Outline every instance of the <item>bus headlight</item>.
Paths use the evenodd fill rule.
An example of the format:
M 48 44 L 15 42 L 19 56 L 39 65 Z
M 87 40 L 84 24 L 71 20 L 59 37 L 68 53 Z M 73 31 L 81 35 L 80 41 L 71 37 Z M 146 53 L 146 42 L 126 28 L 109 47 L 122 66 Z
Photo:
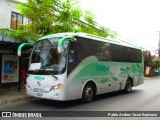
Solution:
M 27 82 L 25 86 L 27 87 L 26 88 L 28 87 L 29 89 L 30 87 L 30 86 Z
M 61 84 L 56 85 L 51 87 L 52 90 L 59 90 L 63 88 L 63 84 L 59 83 Z

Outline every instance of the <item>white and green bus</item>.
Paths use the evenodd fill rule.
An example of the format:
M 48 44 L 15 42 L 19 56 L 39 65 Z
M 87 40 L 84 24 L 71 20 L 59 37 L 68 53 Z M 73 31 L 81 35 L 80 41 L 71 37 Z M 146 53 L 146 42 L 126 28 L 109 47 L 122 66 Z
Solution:
M 27 94 L 31 96 L 54 100 L 63 101 L 77 99 L 81 99 L 86 102 L 92 101 L 95 95 L 96 95 L 122 90 L 126 92 L 130 92 L 133 87 L 139 85 L 143 83 L 144 70 L 144 66 L 143 55 L 141 48 L 116 40 L 111 40 L 104 38 L 88 34 L 82 33 L 58 33 L 56 34 L 48 35 L 41 38 L 36 42 L 34 44 L 26 43 L 20 45 L 18 50 L 18 54 L 20 57 L 21 53 L 22 47 L 26 45 L 33 46 L 33 49 L 30 56 L 29 66 L 27 79 L 26 90 Z

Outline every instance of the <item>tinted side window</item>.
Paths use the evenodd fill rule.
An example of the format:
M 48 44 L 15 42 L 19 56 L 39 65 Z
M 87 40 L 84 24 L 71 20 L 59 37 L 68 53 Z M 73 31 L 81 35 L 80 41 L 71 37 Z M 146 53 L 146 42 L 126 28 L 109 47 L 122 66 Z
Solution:
M 110 50 L 112 59 L 111 61 L 116 62 L 128 62 L 137 63 L 141 63 L 142 57 L 141 51 L 137 49 L 127 47 L 118 45 L 111 44 L 110 46 Z
M 99 61 L 109 61 L 111 58 L 109 48 L 109 46 L 107 46 L 107 43 L 94 40 L 83 38 L 79 37 L 75 38 L 77 39 L 77 43 L 79 46 L 79 51 L 78 49 L 80 56 L 80 58 L 78 59 L 82 60 L 90 56 L 94 56 L 97 57 Z
M 79 46 L 78 50 L 79 56 L 78 58 L 79 62 L 86 58 L 90 56 L 95 56 L 97 57 L 99 61 L 104 61 L 121 62 L 127 62 L 140 63 L 142 58 L 142 55 L 140 50 L 123 46 L 118 45 L 104 42 L 93 40 L 85 38 L 80 37 L 76 37 L 77 41 L 77 45 Z

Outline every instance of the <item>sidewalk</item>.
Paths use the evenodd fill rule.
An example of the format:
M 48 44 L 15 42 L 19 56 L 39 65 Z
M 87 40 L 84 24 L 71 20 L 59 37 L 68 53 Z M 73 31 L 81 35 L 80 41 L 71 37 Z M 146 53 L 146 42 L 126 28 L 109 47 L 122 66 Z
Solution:
M 11 104 L 24 101 L 33 99 L 34 98 L 26 95 L 26 91 L 25 90 L 21 90 L 19 93 L 18 90 L 12 89 L 0 89 L 0 108 L 5 105 L 7 104 Z
M 144 77 L 144 80 L 155 79 L 160 78 L 160 76 L 157 76 L 153 77 Z

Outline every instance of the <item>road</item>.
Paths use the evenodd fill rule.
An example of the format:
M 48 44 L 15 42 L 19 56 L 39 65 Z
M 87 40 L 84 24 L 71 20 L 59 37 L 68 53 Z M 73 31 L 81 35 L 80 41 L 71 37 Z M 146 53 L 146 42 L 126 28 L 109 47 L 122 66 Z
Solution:
M 80 101 L 81 100 L 76 100 L 65 102 L 52 101 L 50 100 L 38 99 L 24 103 L 18 104 L 8 107 L 0 109 L 0 111 L 160 111 L 160 78 L 156 78 L 154 79 L 149 79 L 144 81 L 144 84 L 140 85 L 141 86 L 134 87 L 131 93 L 125 94 L 121 92 L 116 92 L 97 96 L 95 100 L 93 102 L 85 104 Z M 152 118 L 145 118 L 146 120 L 150 120 Z M 59 120 L 64 119 L 58 117 Z M 143 118 L 135 118 L 140 120 Z M 105 118 L 98 118 L 104 120 Z M 85 120 L 87 119 L 88 120 L 90 118 L 85 118 Z M 107 118 L 107 120 L 110 119 L 112 118 Z M 156 119 L 158 118 L 154 118 L 152 119 Z M 122 119 L 122 118 L 123 117 L 119 118 Z

